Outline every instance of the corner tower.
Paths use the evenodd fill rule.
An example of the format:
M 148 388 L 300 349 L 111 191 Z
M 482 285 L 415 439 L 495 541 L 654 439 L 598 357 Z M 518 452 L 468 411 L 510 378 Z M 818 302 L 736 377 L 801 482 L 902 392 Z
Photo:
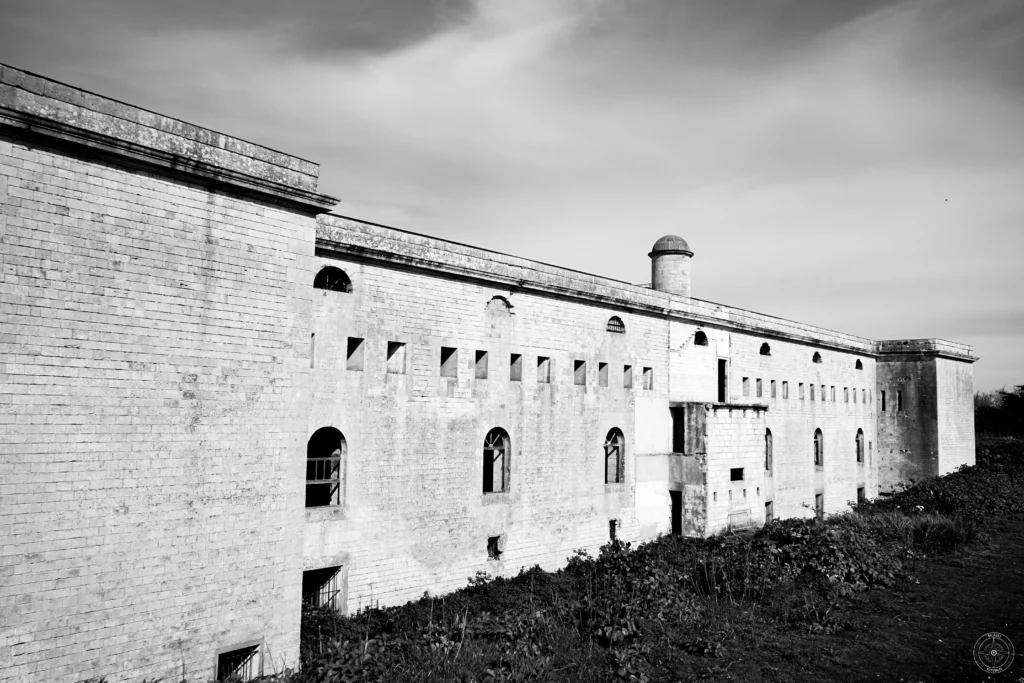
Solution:
M 652 289 L 686 297 L 690 297 L 690 260 L 693 254 L 684 238 L 672 235 L 666 235 L 655 243 L 649 255 L 652 260 L 652 276 L 651 285 Z

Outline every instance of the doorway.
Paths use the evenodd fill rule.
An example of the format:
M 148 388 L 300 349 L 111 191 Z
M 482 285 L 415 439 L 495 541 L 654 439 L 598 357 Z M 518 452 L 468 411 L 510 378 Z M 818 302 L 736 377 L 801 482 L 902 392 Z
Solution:
M 672 533 L 675 535 L 682 535 L 682 491 L 670 490 L 671 506 L 671 521 Z

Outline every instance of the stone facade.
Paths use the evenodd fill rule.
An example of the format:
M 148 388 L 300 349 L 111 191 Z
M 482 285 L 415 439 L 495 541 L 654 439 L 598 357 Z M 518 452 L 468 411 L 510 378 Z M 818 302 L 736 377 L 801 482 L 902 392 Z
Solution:
M 951 471 L 974 460 L 970 347 L 938 340 L 874 341 L 689 298 L 689 245 L 674 236 L 659 241 L 651 289 L 330 214 L 336 200 L 318 193 L 316 164 L 6 67 L 0 67 L 0 257 L 3 267 L 0 385 L 0 681 L 71 681 L 102 675 L 113 681 L 159 676 L 213 677 L 225 651 L 251 651 L 253 671 L 296 665 L 301 600 L 330 600 L 343 611 L 457 589 L 478 571 L 508 575 L 533 565 L 556 569 L 578 547 L 595 552 L 610 536 L 638 542 L 663 533 L 706 535 L 782 517 L 840 512 L 861 493 L 870 497 L 910 478 Z M 325 455 L 312 448 L 325 433 L 333 445 Z

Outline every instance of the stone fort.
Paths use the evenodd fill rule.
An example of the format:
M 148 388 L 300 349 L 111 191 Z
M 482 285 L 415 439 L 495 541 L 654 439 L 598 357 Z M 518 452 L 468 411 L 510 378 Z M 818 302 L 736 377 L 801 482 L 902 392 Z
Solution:
M 0 261 L 3 267 L 0 381 L 0 681 L 69 681 L 105 675 L 110 682 L 165 675 L 204 681 L 232 670 L 245 675 L 297 665 L 302 603 L 353 611 L 458 589 L 479 571 L 508 576 L 527 566 L 558 569 L 577 548 L 594 552 L 612 537 L 636 543 L 665 533 L 705 536 L 785 517 L 833 514 L 906 481 L 974 464 L 972 348 L 937 339 L 875 341 L 690 297 L 691 246 L 675 235 L 653 243 L 651 284 L 640 286 L 336 215 L 336 200 L 319 192 L 317 164 L 6 66 L 0 66 Z

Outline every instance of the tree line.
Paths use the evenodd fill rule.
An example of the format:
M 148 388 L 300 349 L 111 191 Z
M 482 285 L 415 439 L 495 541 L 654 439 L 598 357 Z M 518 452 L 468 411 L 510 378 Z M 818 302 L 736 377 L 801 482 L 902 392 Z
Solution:
M 988 392 L 980 392 L 975 394 L 974 400 L 975 422 L 975 432 L 981 434 L 1024 436 L 1024 385 L 1016 385 L 1011 392 L 1005 389 Z

